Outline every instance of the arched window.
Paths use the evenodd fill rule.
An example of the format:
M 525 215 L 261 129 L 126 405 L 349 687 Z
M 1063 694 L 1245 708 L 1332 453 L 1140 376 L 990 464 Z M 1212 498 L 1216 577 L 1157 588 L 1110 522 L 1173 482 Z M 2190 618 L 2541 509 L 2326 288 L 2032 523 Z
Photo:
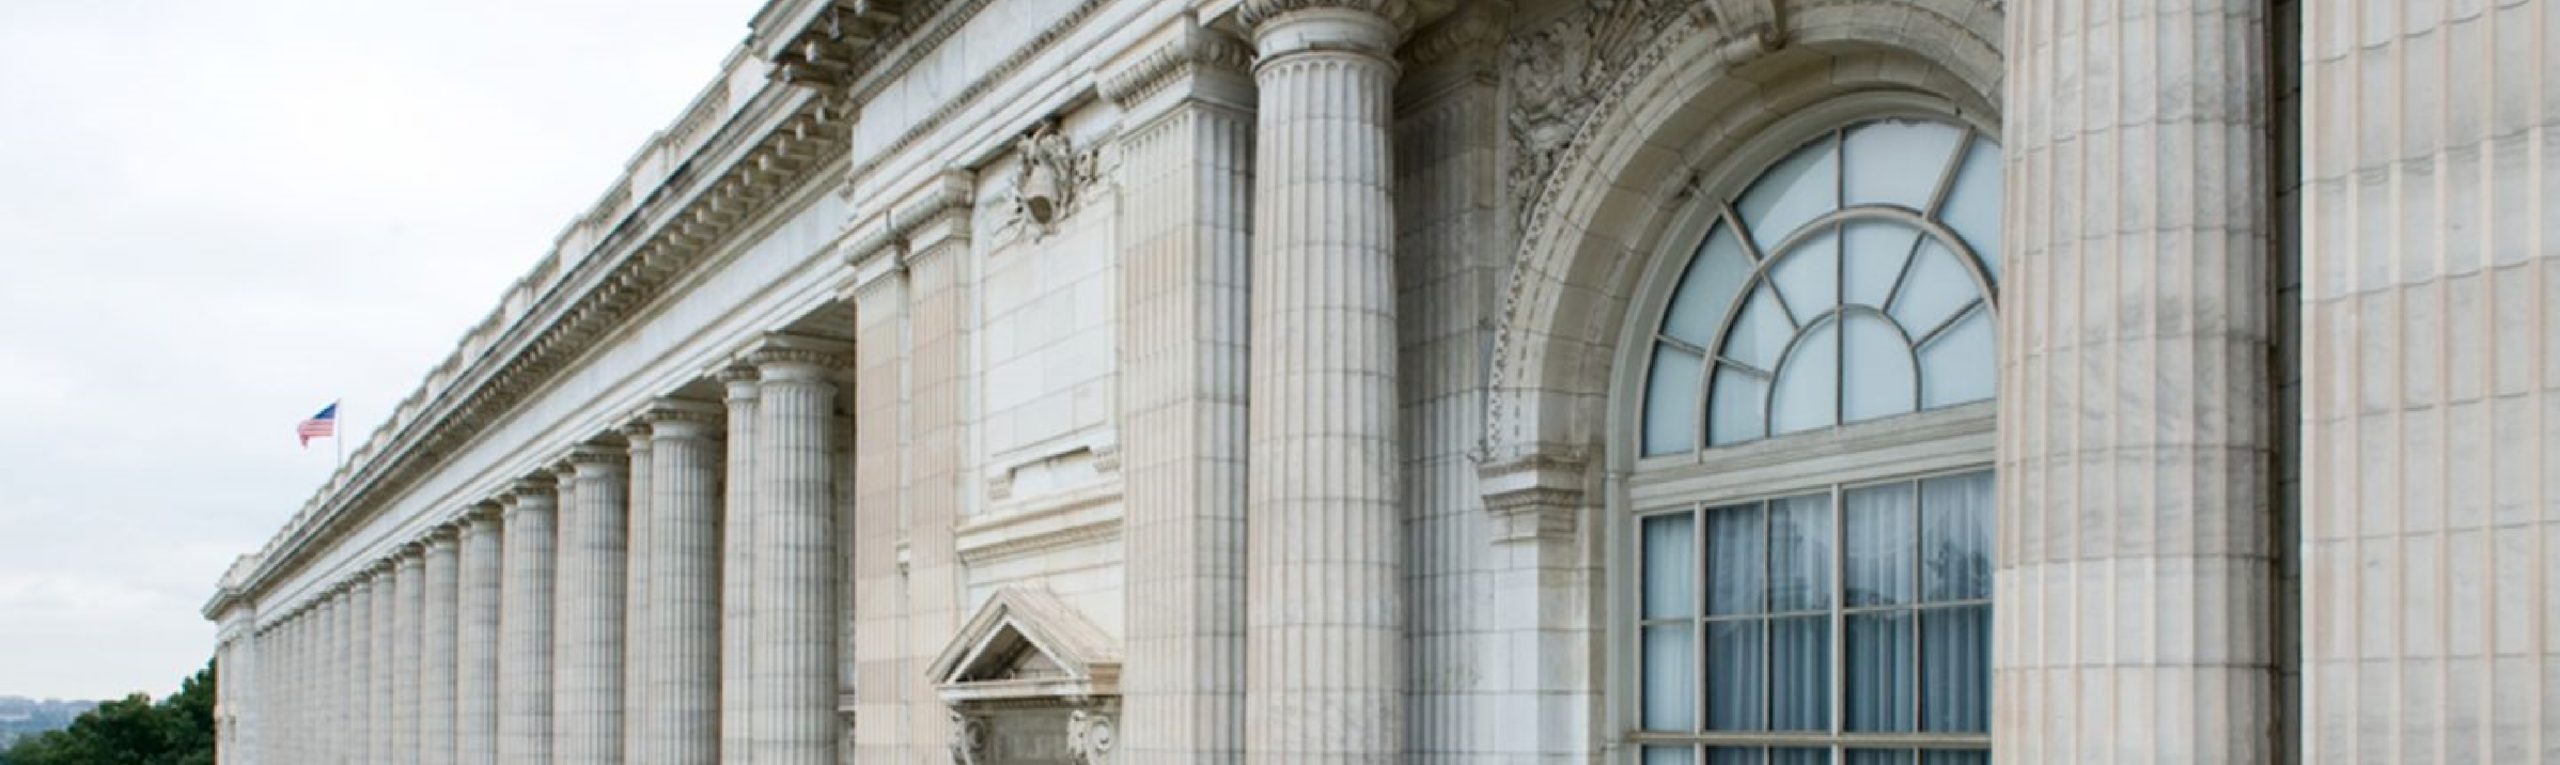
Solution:
M 1998 145 L 1969 129 L 1935 119 L 1865 120 L 1821 132 L 1760 171 L 1738 194 L 1706 201 L 1711 219 L 1659 309 L 1636 418 L 1635 583 L 1628 624 L 1637 676 L 1631 706 L 1642 763 L 1932 765 L 1989 761 L 1992 478 L 1987 443 L 1996 376 L 1995 307 L 2002 180 Z M 1732 468 L 1718 461 L 1737 452 L 1752 457 Z

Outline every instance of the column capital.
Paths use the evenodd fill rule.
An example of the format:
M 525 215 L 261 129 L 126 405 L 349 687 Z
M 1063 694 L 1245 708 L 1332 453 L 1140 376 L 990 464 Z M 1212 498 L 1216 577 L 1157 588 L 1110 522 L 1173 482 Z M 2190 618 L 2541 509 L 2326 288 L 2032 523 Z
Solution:
M 1246 0 L 1238 12 L 1238 19 L 1252 29 L 1258 54 L 1265 60 L 1289 54 L 1321 51 L 1359 53 L 1392 60 L 1395 50 L 1414 23 L 1415 13 L 1408 0 Z
M 753 366 L 742 363 L 738 363 L 720 369 L 713 377 L 724 385 L 727 401 L 733 403 L 756 400 L 760 389 L 757 369 Z
M 639 415 L 639 425 L 649 431 L 653 438 L 708 438 L 716 435 L 725 413 L 725 405 L 713 402 L 673 397 L 657 399 L 646 406 Z
M 627 449 L 607 444 L 591 443 L 577 446 L 570 451 L 567 459 L 573 470 L 581 476 L 591 473 L 608 474 L 618 474 L 627 471 L 629 458 Z
M 509 503 L 511 508 L 529 497 L 537 497 L 544 500 L 548 500 L 553 497 L 557 483 L 548 470 L 537 470 L 535 474 L 512 480 L 501 495 L 501 499 Z
M 467 535 L 501 518 L 506 507 L 496 497 L 472 503 L 457 517 L 455 524 L 462 534 Z
M 1136 58 L 1106 70 L 1101 79 L 1099 90 L 1104 97 L 1131 111 L 1171 85 L 1186 79 L 1198 80 L 1202 74 L 1223 74 L 1241 82 L 1245 89 L 1239 105 L 1251 108 L 1250 77 L 1253 49 L 1245 42 L 1223 32 L 1200 25 L 1195 18 L 1185 14 L 1157 36 L 1150 44 L 1135 45 Z
M 420 536 L 418 543 L 428 552 L 453 549 L 458 536 L 458 528 L 451 520 L 431 527 Z
M 646 408 L 636 413 L 630 421 L 624 423 L 616 428 L 616 432 L 626 439 L 626 451 L 637 458 L 651 449 L 651 440 L 653 433 Z
M 847 366 L 852 350 L 851 343 L 799 335 L 773 333 L 767 335 L 743 354 L 743 361 L 756 367 L 760 378 L 767 382 L 790 380 L 801 381 L 823 381 L 828 373 Z

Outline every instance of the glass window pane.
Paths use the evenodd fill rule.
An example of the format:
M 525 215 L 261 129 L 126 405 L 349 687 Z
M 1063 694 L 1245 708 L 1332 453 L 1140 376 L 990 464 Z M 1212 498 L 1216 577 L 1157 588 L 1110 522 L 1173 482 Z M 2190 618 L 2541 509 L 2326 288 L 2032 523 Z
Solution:
M 1920 611 L 1921 644 L 1923 730 L 1935 732 L 1988 732 L 1990 709 L 1990 648 L 1991 613 L 1989 605 L 1928 609 Z
M 1988 471 L 1934 478 L 1921 482 L 1921 560 L 1922 598 L 1927 601 L 1986 599 L 1991 596 L 1991 548 L 1992 482 Z
M 1770 528 L 1768 538 L 1770 561 L 1770 612 L 1789 612 L 1826 609 L 1830 604 L 1833 536 L 1831 530 L 1831 499 L 1828 492 L 1774 500 L 1770 504 Z
M 1770 765 L 1831 765 L 1831 751 L 1823 748 L 1775 748 L 1768 751 Z
M 1915 729 L 1915 712 L 1913 618 L 1908 610 L 1873 613 L 1855 613 L 1844 617 L 1847 631 L 1845 673 L 1846 730 L 1863 732 L 1906 732 Z
M 1648 746 L 1643 748 L 1642 765 L 1694 765 L 1696 761 L 1696 753 L 1693 746 Z
M 1770 629 L 1771 682 L 1772 690 L 1771 728 L 1777 730 L 1828 730 L 1830 717 L 1831 661 L 1830 616 L 1824 615 L 1771 620 Z
M 1727 365 L 1719 365 L 1710 404 L 1709 439 L 1711 445 L 1725 445 L 1759 439 L 1765 436 L 1765 419 L 1764 408 L 1767 392 L 1767 381 L 1760 376 L 1744 372 Z
M 1812 237 L 1783 254 L 1771 269 L 1771 280 L 1799 325 L 1812 323 L 1822 314 L 1837 305 L 1840 282 L 1838 236 L 1836 229 L 1829 229 Z
M 1646 392 L 1643 416 L 1643 435 L 1644 453 L 1647 457 L 1694 450 L 1703 361 L 1701 357 L 1667 344 L 1656 344 Z
M 1849 765 L 1912 765 L 1914 752 L 1907 750 L 1848 750 L 1846 760 Z
M 1844 225 L 1843 255 L 1846 302 L 1882 309 L 1919 241 L 1920 230 L 1900 223 L 1880 220 L 1853 220 Z
M 1729 226 L 1718 223 L 1703 242 L 1697 255 L 1688 266 L 1666 313 L 1662 333 L 1702 347 L 1710 347 L 1714 333 L 1723 320 L 1731 302 L 1749 278 L 1753 264 Z
M 1838 371 L 1838 323 L 1826 322 L 1804 332 L 1779 369 L 1772 397 L 1770 430 L 1773 435 L 1828 427 L 1837 423 Z
M 1766 607 L 1766 555 L 1762 504 L 1751 504 L 1706 510 L 1707 613 L 1711 615 L 1753 614 L 1763 612 Z
M 1849 489 L 1844 496 L 1847 529 L 1845 577 L 1846 603 L 1850 608 L 1911 603 L 1913 591 L 1913 490 L 1907 482 Z
M 1773 247 L 1802 225 L 1837 207 L 1837 140 L 1830 135 L 1807 145 L 1771 167 L 1745 191 L 1736 205 L 1748 232 L 1764 251 Z
M 1916 406 L 1918 397 L 1916 361 L 1900 329 L 1881 316 L 1861 312 L 1844 314 L 1843 385 L 1843 420 L 1856 422 L 1912 412 Z
M 1684 513 L 1647 517 L 1642 523 L 1642 615 L 1644 619 L 1683 618 L 1692 616 L 1695 600 L 1696 562 L 1693 515 Z
M 1734 747 L 1711 747 L 1706 750 L 1707 758 L 1707 765 L 1762 765 L 1766 762 L 1763 750 L 1756 748 Z
M 1986 271 L 1996 279 L 2000 273 L 2001 241 L 2001 204 L 2003 180 L 1999 147 L 1978 137 L 1968 149 L 1938 217 L 1959 234 L 1983 260 Z
M 1706 646 L 1707 730 L 1754 731 L 1767 729 L 1768 680 L 1765 671 L 1764 623 L 1758 620 L 1712 621 L 1706 624 Z
M 1995 391 L 1998 371 L 1994 340 L 1994 326 L 1991 312 L 1978 308 L 1922 347 L 1920 354 L 1923 407 L 1934 408 L 1991 399 Z
M 1697 676 L 1691 639 L 1692 622 L 1642 627 L 1642 722 L 1644 729 L 1659 731 L 1692 731 L 1696 726 Z
M 1796 334 L 1796 327 L 1790 320 L 1771 289 L 1764 284 L 1755 290 L 1735 320 L 1735 324 L 1718 353 L 1724 358 L 1743 363 L 1765 372 L 1775 370 L 1788 342 Z
M 1921 760 L 1922 765 L 1990 765 L 1991 759 L 1990 753 L 1986 751 L 1940 750 L 1923 750 Z
M 1866 123 L 1847 130 L 1844 179 L 1849 204 L 1893 204 L 1916 210 L 1925 210 L 1955 148 L 1963 136 L 1962 130 L 1942 123 L 1915 120 L 1891 119 Z
M 1924 336 L 1980 296 L 1980 289 L 1958 255 L 1934 238 L 1921 244 L 1903 284 L 1893 299 L 1889 312 L 1914 337 Z

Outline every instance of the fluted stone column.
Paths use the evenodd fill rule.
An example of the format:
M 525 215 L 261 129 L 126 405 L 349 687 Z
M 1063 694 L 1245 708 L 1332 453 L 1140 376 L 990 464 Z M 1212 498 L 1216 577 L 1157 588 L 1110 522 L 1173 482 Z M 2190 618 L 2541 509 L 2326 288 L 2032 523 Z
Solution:
M 2302 363 L 2303 763 L 2560 763 L 2560 1 L 2347 3 L 2302 1 Z
M 450 765 L 454 762 L 457 679 L 457 620 L 459 559 L 454 528 L 442 525 L 429 533 L 425 539 L 423 626 L 421 630 L 420 765 Z
M 746 723 L 748 700 L 752 694 L 747 657 L 752 621 L 750 582 L 754 571 L 755 543 L 752 528 L 756 489 L 754 452 L 759 384 L 751 367 L 728 368 L 719 375 L 726 392 L 727 441 L 722 521 L 721 599 L 719 716 L 720 758 L 723 763 L 744 763 L 750 761 Z
M 2226 0 L 2175 5 L 2034 0 L 2009 6 L 2005 150 L 2008 174 L 2001 346 L 1994 747 L 2004 763 L 2254 763 L 2270 758 L 2273 721 L 2270 621 L 2266 27 L 2266 3 Z
M 642 693 L 649 701 L 631 722 L 643 731 L 644 749 L 633 761 L 647 765 L 711 765 L 719 760 L 721 585 L 722 562 L 718 432 L 721 405 L 707 402 L 670 400 L 657 403 L 644 414 L 652 446 L 648 508 L 653 515 L 649 545 L 651 606 L 642 633 L 648 636 L 645 677 L 653 684 Z
M 498 757 L 499 632 L 502 619 L 502 544 L 499 508 L 491 501 L 474 506 L 459 522 L 457 693 L 455 722 L 456 760 L 461 765 L 495 765 Z
M 369 687 L 371 698 L 367 710 L 371 735 L 366 750 L 365 763 L 393 763 L 397 761 L 394 737 L 397 701 L 396 688 L 398 673 L 395 657 L 398 627 L 397 606 L 399 601 L 395 559 L 387 558 L 372 564 L 373 593 L 371 611 L 371 676 Z
M 420 765 L 422 743 L 422 656 L 421 645 L 425 602 L 424 545 L 412 543 L 402 547 L 397 557 L 393 655 L 394 659 L 392 763 L 396 765 Z
M 310 671 L 314 756 L 316 762 L 337 763 L 337 708 L 330 702 L 336 689 L 338 617 L 336 592 L 324 593 L 314 606 L 311 615 L 313 622 L 312 657 Z
M 756 543 L 749 665 L 752 688 L 748 722 L 755 765 L 833 765 L 836 761 L 835 584 L 833 574 L 833 476 L 828 439 L 836 395 L 830 372 L 841 363 L 837 354 L 778 338 L 749 357 L 760 373 L 755 473 L 760 486 L 753 529 Z
M 556 507 L 552 480 L 547 477 L 515 481 L 504 502 L 501 566 L 499 672 L 501 712 L 498 723 L 498 760 L 503 765 L 549 765 L 553 762 L 554 636 L 557 551 Z
M 1122 104 L 1130 128 L 1121 139 L 1119 240 L 1122 244 L 1120 346 L 1123 471 L 1127 488 L 1127 629 L 1120 750 L 1121 763 L 1233 763 L 1244 753 L 1244 533 L 1248 342 L 1246 322 L 1256 97 L 1244 43 L 1183 18 L 1132 63 L 1104 79 L 1104 95 Z
M 357 698 L 353 677 L 356 670 L 355 653 L 355 626 L 352 582 L 340 584 L 331 601 L 331 641 L 332 665 L 329 673 L 330 691 L 325 695 L 331 705 L 331 763 L 359 763 L 355 748 L 358 743 L 356 723 L 360 708 L 352 704 Z
M 1402 32 L 1404 7 L 1396 0 L 1256 0 L 1243 7 L 1259 53 L 1256 75 L 1261 96 L 1256 138 L 1248 503 L 1247 762 L 1260 763 L 1396 762 L 1401 756 L 1404 710 L 1402 543 L 1397 442 L 1397 358 L 1391 146 L 1391 96 L 1399 71 L 1391 57 Z
M 654 600 L 649 591 L 655 551 L 651 539 L 657 517 L 650 508 L 652 447 L 649 426 L 643 422 L 632 422 L 620 428 L 627 444 L 629 481 L 627 489 L 627 555 L 625 571 L 624 708 L 623 749 L 625 760 L 634 763 L 653 763 L 659 761 L 648 748 L 656 740 L 641 722 L 657 716 L 656 701 L 649 692 L 654 683 L 649 674 L 656 669 L 651 657 L 650 611 Z
M 627 539 L 627 457 L 623 449 L 598 445 L 579 446 L 570 457 L 575 467 L 574 506 L 565 512 L 561 525 L 559 597 L 556 662 L 558 677 L 555 689 L 555 753 L 563 765 L 618 765 L 622 760 L 623 693 L 626 622 L 625 602 Z
M 350 665 L 346 674 L 348 681 L 347 706 L 349 743 L 345 751 L 344 761 L 361 764 L 378 763 L 373 751 L 378 735 L 371 707 L 377 698 L 373 688 L 375 657 L 374 650 L 376 578 L 369 568 L 354 575 L 349 587 L 348 610 Z

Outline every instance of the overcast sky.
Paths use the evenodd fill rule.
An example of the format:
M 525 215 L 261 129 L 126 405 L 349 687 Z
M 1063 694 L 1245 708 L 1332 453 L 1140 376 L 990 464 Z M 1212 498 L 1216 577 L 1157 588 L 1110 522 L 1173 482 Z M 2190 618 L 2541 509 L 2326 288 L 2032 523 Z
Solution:
M 334 452 L 326 441 L 298 450 L 293 426 L 333 399 L 344 398 L 345 430 L 359 444 L 572 219 L 594 203 L 649 134 L 671 122 L 743 37 L 757 0 L 0 0 L 0 694 L 103 699 L 141 690 L 161 697 L 211 655 L 213 628 L 197 613 L 231 558 L 259 547 L 326 477 Z

